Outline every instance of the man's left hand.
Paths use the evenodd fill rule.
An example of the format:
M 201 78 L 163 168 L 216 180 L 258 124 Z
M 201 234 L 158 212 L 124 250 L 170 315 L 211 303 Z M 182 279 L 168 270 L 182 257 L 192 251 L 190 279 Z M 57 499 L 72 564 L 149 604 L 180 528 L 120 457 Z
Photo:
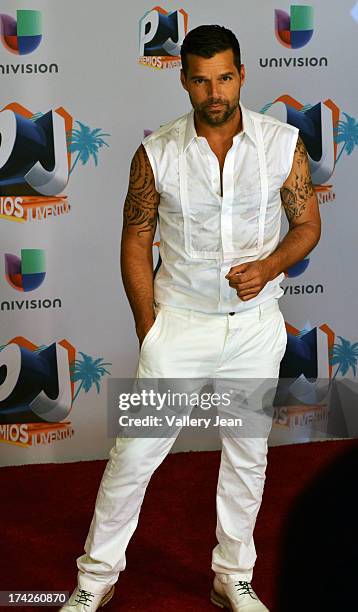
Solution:
M 271 268 L 268 260 L 256 260 L 258 261 L 249 262 L 238 265 L 231 268 L 225 278 L 229 279 L 229 285 L 235 289 L 239 298 L 245 301 L 256 297 L 266 284 L 271 278 Z

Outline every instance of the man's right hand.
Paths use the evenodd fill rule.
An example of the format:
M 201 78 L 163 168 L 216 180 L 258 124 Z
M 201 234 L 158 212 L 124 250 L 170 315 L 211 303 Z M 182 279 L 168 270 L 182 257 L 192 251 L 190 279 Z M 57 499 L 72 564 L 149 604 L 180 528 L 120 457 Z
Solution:
M 143 325 L 144 324 L 141 325 L 136 327 L 136 331 L 139 342 L 139 348 L 141 349 L 144 340 L 147 334 L 153 325 L 155 320 L 154 318 L 151 323 Z

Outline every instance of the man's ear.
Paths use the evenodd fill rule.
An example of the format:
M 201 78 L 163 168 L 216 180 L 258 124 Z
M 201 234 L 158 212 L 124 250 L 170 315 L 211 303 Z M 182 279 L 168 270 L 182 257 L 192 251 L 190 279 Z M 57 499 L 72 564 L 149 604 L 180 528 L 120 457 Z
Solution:
M 186 83 L 186 80 L 185 75 L 183 69 L 181 69 L 180 73 L 180 77 L 181 83 L 183 87 L 186 91 L 188 91 Z
M 241 64 L 240 71 L 241 86 L 244 85 L 245 81 L 246 74 L 245 69 L 245 68 L 244 64 Z

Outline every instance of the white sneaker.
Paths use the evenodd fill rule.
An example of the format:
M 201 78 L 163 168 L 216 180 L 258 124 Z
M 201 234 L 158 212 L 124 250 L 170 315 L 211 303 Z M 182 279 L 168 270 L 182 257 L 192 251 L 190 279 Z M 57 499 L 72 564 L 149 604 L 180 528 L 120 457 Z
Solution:
M 116 586 L 112 585 L 107 593 L 97 594 L 89 592 L 78 587 L 74 590 L 71 596 L 64 606 L 60 608 L 60 612 L 95 612 L 99 608 L 105 605 L 112 597 Z
M 225 584 L 223 583 L 215 575 L 213 586 L 210 597 L 212 603 L 219 607 L 224 608 L 233 612 L 269 612 L 268 608 L 259 600 L 256 594 L 251 587 L 251 583 L 243 581 L 236 581 Z

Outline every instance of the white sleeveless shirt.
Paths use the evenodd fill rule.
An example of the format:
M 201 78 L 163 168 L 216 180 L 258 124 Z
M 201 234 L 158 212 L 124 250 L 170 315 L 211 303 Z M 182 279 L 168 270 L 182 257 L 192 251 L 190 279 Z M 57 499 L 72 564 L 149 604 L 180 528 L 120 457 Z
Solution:
M 274 297 L 279 298 L 284 292 L 279 283 L 284 279 L 284 273 L 269 281 L 256 297 L 246 301 L 240 299 L 225 277 L 232 266 L 265 258 L 275 250 L 279 241 L 282 209 L 280 189 L 290 173 L 299 129 L 268 116 L 249 111 L 240 103 L 243 127 L 241 132 L 234 136 L 232 146 L 226 156 L 222 174 L 223 192 L 221 197 L 220 166 L 205 137 L 198 137 L 195 128 L 193 111 L 163 126 L 144 139 L 143 143 L 153 170 L 156 188 L 160 196 L 158 211 L 161 265 L 154 279 L 154 302 L 211 313 L 225 313 L 246 310 Z

